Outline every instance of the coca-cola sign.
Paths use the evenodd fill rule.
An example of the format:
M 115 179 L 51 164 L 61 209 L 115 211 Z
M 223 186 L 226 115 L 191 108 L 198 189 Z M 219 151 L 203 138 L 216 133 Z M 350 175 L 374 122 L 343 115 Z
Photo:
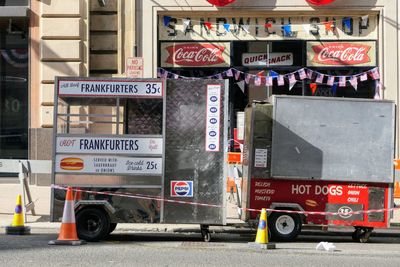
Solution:
M 161 67 L 226 67 L 230 66 L 230 58 L 229 43 L 161 43 L 161 49 L 162 53 L 161 56 Z
M 354 66 L 376 66 L 376 42 L 307 42 L 307 53 L 308 55 L 307 66 Z

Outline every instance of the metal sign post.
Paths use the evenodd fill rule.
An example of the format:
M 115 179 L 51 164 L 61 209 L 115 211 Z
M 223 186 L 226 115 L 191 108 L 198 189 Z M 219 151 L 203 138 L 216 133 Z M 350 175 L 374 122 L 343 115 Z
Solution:
M 23 199 L 24 217 L 25 222 L 27 222 L 27 217 L 26 213 L 30 211 L 34 217 L 36 215 L 34 202 L 33 202 L 29 186 L 28 179 L 29 175 L 33 173 L 38 174 L 51 174 L 51 161 L 41 160 L 20 160 L 0 159 L 0 173 L 18 173 L 19 182 L 21 186 L 21 194 Z

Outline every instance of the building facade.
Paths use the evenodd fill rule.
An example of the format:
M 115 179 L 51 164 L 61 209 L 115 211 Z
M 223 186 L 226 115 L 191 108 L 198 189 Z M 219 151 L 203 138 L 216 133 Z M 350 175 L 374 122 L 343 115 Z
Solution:
M 20 62 L 16 63 L 2 81 L 2 85 L 14 76 L 13 84 L 24 91 L 25 95 L 2 97 L 2 101 L 7 101 L 1 122 L 2 136 L 25 135 L 25 140 L 17 141 L 19 149 L 15 149 L 9 139 L 1 138 L 2 157 L 13 158 L 50 159 L 54 95 L 54 76 L 124 77 L 126 73 L 125 65 L 128 58 L 139 57 L 143 59 L 143 77 L 189 78 L 193 77 L 224 78 L 230 79 L 231 129 L 236 125 L 236 114 L 253 100 L 263 100 L 274 94 L 282 94 L 374 98 L 399 101 L 399 7 L 396 0 L 375 0 L 355 1 L 337 0 L 325 6 L 312 6 L 305 0 L 238 0 L 224 7 L 213 6 L 205 0 L 161 0 L 157 1 L 137 0 L 54 0 L 49 1 L 31 1 L 29 11 L 23 19 L 15 19 L 10 25 L 9 20 L 3 19 L 6 39 L 1 41 L 3 48 L 13 50 Z M 12 35 L 15 41 L 12 46 L 8 40 L 10 33 L 20 32 L 23 26 L 30 39 L 23 39 L 23 33 Z M 49 176 L 39 176 L 32 182 L 41 185 L 50 184 Z M 77 131 L 84 131 L 86 127 L 77 125 Z M 17 98 L 21 99 L 19 105 L 13 102 Z M 22 112 L 13 114 L 11 108 Z M 29 60 L 24 61 L 28 50 Z M 16 68 L 28 63 L 26 68 Z M 2 89 L 2 92 L 17 91 Z M 11 121 L 20 123 L 11 126 Z M 12 128 L 21 129 L 13 133 Z

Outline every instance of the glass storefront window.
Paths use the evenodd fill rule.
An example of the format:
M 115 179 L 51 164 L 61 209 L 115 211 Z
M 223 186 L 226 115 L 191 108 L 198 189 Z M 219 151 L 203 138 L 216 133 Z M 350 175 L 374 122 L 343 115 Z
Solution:
M 0 19 L 0 158 L 28 158 L 28 61 L 28 21 L 23 18 L 19 19 Z

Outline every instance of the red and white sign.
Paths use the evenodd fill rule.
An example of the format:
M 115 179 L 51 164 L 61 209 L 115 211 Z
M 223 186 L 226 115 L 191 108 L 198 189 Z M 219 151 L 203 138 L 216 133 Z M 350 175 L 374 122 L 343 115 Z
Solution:
M 309 42 L 307 44 L 307 52 L 308 56 L 307 62 L 307 66 L 376 66 L 376 42 Z
M 230 67 L 230 54 L 229 43 L 161 43 L 161 67 Z
M 262 53 L 243 53 L 242 58 L 242 65 L 245 66 L 292 66 L 293 64 L 293 54 L 291 53 L 268 53 L 270 54 Z
M 55 171 L 65 173 L 79 173 L 102 174 L 118 174 L 141 175 L 161 175 L 163 169 L 162 162 L 162 158 L 134 157 L 123 157 L 115 155 L 68 155 L 57 155 L 55 161 Z
M 317 181 L 307 181 L 272 179 L 251 179 L 250 204 L 250 209 L 270 208 L 272 203 L 294 203 L 299 205 L 304 211 L 308 212 L 307 223 L 330 225 L 353 225 L 371 227 L 387 227 L 388 219 L 388 212 L 385 212 L 381 220 L 370 220 L 367 214 L 359 215 L 351 215 L 351 212 L 366 211 L 377 204 L 378 198 L 372 200 L 369 196 L 371 191 L 381 191 L 384 199 L 383 203 L 379 202 L 379 208 L 386 209 L 387 205 L 389 184 L 368 184 L 337 182 Z M 344 214 L 333 216 L 327 216 L 324 212 L 340 212 Z M 258 213 L 252 212 L 250 217 L 255 218 Z
M 128 57 L 126 61 L 126 77 L 133 78 L 143 78 L 144 74 L 143 73 L 144 69 L 143 65 L 144 65 L 142 57 Z
M 141 137 L 136 138 L 134 137 L 97 137 L 76 136 L 72 137 L 57 137 L 56 142 L 56 152 L 59 153 L 94 154 L 110 154 L 117 155 L 121 154 L 128 155 L 162 155 L 163 139 L 154 137 L 155 138 Z

